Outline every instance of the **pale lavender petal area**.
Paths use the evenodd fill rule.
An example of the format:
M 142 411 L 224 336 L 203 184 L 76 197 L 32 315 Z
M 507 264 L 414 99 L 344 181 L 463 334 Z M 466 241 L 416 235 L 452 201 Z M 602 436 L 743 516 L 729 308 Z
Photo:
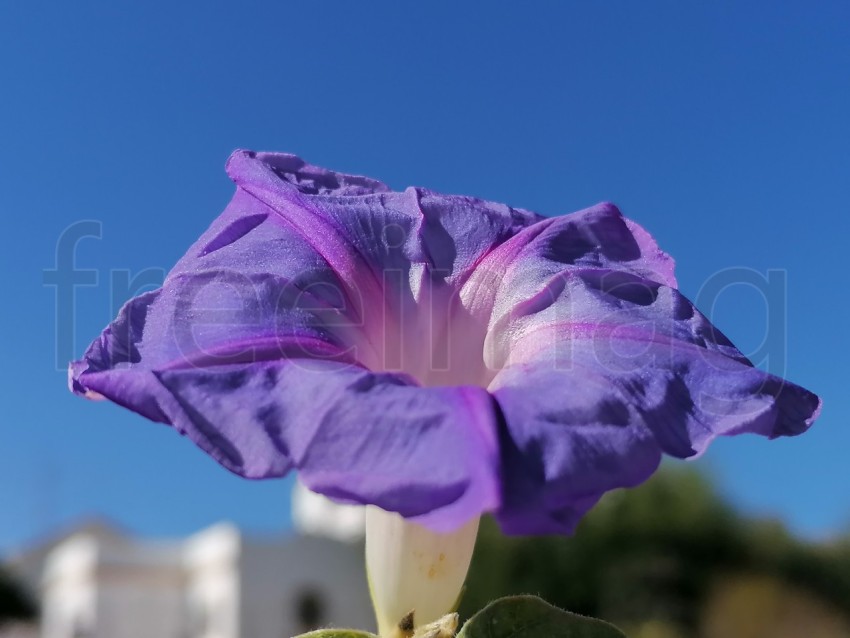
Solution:
M 672 262 L 647 232 L 608 203 L 556 219 L 469 197 L 443 195 L 416 187 L 397 193 L 374 179 L 327 171 L 291 155 L 236 151 L 226 167 L 238 190 L 224 212 L 178 262 L 160 289 L 132 299 L 69 371 L 71 390 L 89 398 L 106 398 L 181 432 L 231 471 L 250 478 L 278 477 L 295 470 L 309 488 L 341 501 L 376 505 L 445 532 L 484 512 L 495 512 L 505 530 L 514 533 L 568 532 L 605 491 L 641 483 L 655 470 L 663 454 L 686 458 L 700 454 L 715 436 L 750 432 L 772 437 L 799 434 L 816 418 L 820 401 L 809 392 L 755 368 L 676 289 Z
M 637 485 L 653 474 L 663 454 L 684 458 L 700 455 L 716 436 L 753 432 L 770 438 L 800 434 L 815 420 L 821 404 L 816 395 L 756 368 L 661 275 L 655 261 L 604 259 L 604 251 L 587 251 L 585 239 L 592 230 L 580 227 L 621 219 L 617 210 L 607 205 L 561 218 L 522 246 L 505 269 L 495 300 L 485 349 L 499 370 L 489 387 L 501 408 L 505 494 L 498 516 L 503 528 L 510 533 L 571 532 L 584 513 L 608 490 Z

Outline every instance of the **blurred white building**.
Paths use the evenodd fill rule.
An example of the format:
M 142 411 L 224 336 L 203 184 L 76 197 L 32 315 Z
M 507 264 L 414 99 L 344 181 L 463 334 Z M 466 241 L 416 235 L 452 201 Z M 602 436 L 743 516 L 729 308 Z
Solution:
M 12 567 L 36 593 L 41 605 L 40 627 L 15 627 L 15 636 L 49 638 L 287 638 L 320 626 L 371 628 L 375 627 L 368 596 L 362 545 L 363 522 L 361 509 L 334 505 L 297 487 L 292 506 L 297 533 L 275 540 L 251 538 L 225 522 L 175 541 L 154 541 L 135 538 L 101 522 L 84 525 L 12 559 Z

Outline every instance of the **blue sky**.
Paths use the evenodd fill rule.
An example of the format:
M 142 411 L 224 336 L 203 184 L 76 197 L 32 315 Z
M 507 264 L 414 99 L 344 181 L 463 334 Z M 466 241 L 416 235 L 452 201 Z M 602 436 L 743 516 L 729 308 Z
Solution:
M 174 432 L 111 405 L 85 402 L 66 392 L 63 353 L 80 354 L 122 301 L 121 278 L 168 269 L 220 211 L 233 191 L 222 166 L 233 148 L 291 151 L 323 166 L 375 176 L 397 188 L 412 184 L 499 200 L 547 214 L 561 214 L 609 199 L 649 229 L 677 260 L 681 289 L 692 298 L 712 300 L 706 312 L 746 353 L 762 356 L 767 338 L 770 368 L 821 394 L 826 403 L 821 421 L 805 437 L 771 442 L 746 437 L 718 442 L 699 462 L 737 505 L 756 514 L 781 516 L 796 531 L 819 538 L 850 528 L 850 449 L 847 318 L 850 307 L 840 259 L 848 253 L 850 185 L 850 6 L 846 2 L 718 3 L 673 2 L 405 3 L 153 3 L 32 2 L 0 4 L 0 214 L 0 255 L 5 295 L 0 320 L 2 461 L 0 465 L 0 552 L 88 514 L 103 514 L 142 534 L 182 534 L 227 517 L 254 531 L 276 531 L 288 525 L 288 481 L 247 482 L 230 475 Z M 98 284 L 77 289 L 75 310 L 57 335 L 55 288 L 44 285 L 44 271 L 55 268 L 57 243 L 68 228 L 101 234 L 80 239 L 75 250 L 77 268 L 95 271 Z M 766 299 L 755 285 L 719 286 L 728 270 L 757 284 L 776 270 Z M 95 220 L 97 227 L 74 226 L 81 220 Z M 721 291 L 708 298 L 705 285 Z

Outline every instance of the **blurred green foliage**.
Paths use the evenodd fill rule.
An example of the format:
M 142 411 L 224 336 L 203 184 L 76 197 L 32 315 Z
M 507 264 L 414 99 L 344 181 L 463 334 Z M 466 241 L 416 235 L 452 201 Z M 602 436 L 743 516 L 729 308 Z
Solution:
M 690 469 L 664 469 L 639 488 L 611 493 L 584 519 L 573 537 L 503 537 L 492 520 L 483 521 L 461 609 L 464 618 L 499 596 L 524 593 L 535 594 L 562 608 L 608 620 L 626 629 L 630 637 L 688 638 L 704 636 L 704 611 L 718 588 L 742 575 L 767 577 L 772 582 L 784 583 L 824 604 L 837 615 L 850 618 L 850 543 L 819 546 L 796 540 L 778 523 L 746 519 L 730 508 L 703 477 Z
M 9 621 L 18 620 L 29 620 L 34 618 L 37 612 L 36 605 L 15 578 L 0 566 L 0 626 Z

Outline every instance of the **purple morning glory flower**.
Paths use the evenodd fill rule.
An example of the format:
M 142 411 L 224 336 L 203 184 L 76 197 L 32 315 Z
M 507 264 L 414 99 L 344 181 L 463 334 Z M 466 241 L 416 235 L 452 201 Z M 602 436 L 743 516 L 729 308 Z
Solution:
M 338 500 L 375 505 L 438 531 L 452 531 L 484 512 L 493 512 L 509 533 L 569 532 L 606 491 L 639 484 L 653 474 L 664 454 L 682 458 L 699 455 L 716 436 L 751 432 L 772 438 L 800 434 L 816 419 L 821 401 L 812 393 L 756 368 L 677 291 L 672 262 L 647 232 L 607 203 L 555 219 L 468 197 L 448 196 L 415 187 L 395 193 L 378 181 L 316 168 L 291 155 L 237 151 L 226 167 L 238 190 L 224 212 L 172 270 L 161 289 L 133 298 L 69 372 L 73 391 L 92 398 L 106 398 L 184 433 L 228 469 L 250 478 L 278 477 L 295 469 L 309 488 Z

